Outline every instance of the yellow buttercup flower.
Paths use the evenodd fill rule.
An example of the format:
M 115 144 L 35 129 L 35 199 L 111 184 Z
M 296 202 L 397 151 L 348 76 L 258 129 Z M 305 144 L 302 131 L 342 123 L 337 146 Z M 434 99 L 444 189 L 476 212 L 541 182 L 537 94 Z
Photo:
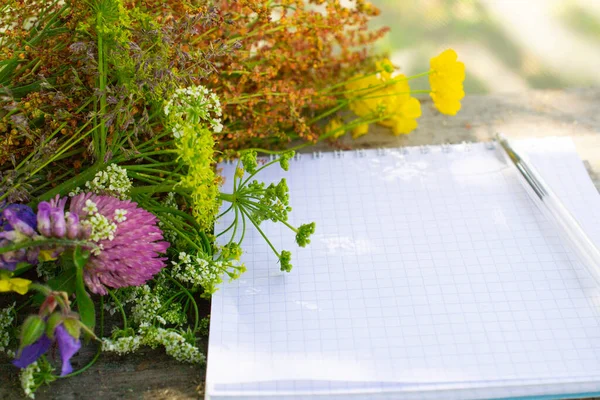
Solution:
M 399 108 L 391 118 L 379 122 L 379 124 L 392 128 L 394 135 L 407 134 L 417 128 L 418 124 L 416 120 L 421 116 L 421 110 L 419 101 L 416 99 L 411 97 L 399 106 Z
M 391 74 L 395 67 L 387 60 L 383 60 L 377 63 L 378 75 L 371 75 L 360 79 L 356 79 L 346 85 L 346 89 L 350 92 L 345 95 L 349 98 L 360 97 L 350 102 L 349 107 L 356 115 L 362 118 L 369 119 L 380 117 L 386 117 L 376 122 L 381 125 L 392 128 L 392 132 L 396 135 L 409 133 L 417 127 L 416 119 L 421 116 L 420 104 L 418 100 L 410 96 L 410 87 L 405 76 L 401 74 L 392 78 Z M 353 130 L 352 136 L 356 138 L 367 133 L 369 125 L 361 126 Z
M 357 126 L 352 130 L 352 138 L 355 139 L 364 135 L 368 133 L 369 124 L 361 124 Z
M 433 100 L 436 107 L 441 113 L 449 115 L 455 115 L 461 108 L 460 100 L 464 97 L 463 82 L 465 78 L 465 68 L 464 63 L 458 61 L 458 56 L 454 50 L 448 49 L 430 60 L 431 72 L 429 76 L 429 80 L 431 88 L 431 93 L 430 95 Z
M 337 119 L 339 118 L 335 118 L 331 120 L 330 120 L 326 126 L 325 127 L 325 135 L 329 135 L 330 133 L 332 138 L 338 138 L 344 135 L 347 132 L 343 129 L 341 129 L 344 125 L 341 120 Z
M 19 278 L 4 278 L 0 280 L 0 292 L 9 292 L 13 291 L 23 295 L 27 293 L 29 289 L 29 285 L 32 283 L 30 280 Z

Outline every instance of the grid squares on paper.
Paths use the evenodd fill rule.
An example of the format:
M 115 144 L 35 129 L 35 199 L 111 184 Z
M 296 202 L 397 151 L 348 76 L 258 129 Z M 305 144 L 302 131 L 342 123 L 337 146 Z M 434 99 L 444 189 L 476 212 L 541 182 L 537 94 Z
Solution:
M 213 298 L 207 386 L 214 397 L 239 390 L 267 394 L 302 392 L 323 394 L 340 390 L 404 391 L 402 383 L 434 391 L 463 382 L 463 389 L 476 382 L 505 394 L 515 393 L 510 382 L 565 382 L 563 390 L 579 389 L 582 381 L 600 382 L 600 337 L 597 288 L 586 280 L 586 272 L 562 243 L 555 230 L 528 199 L 513 170 L 504 166 L 485 145 L 473 145 L 469 152 L 454 150 L 443 154 L 438 147 L 429 153 L 392 151 L 383 156 L 367 150 L 365 158 L 348 152 L 340 159 L 331 154 L 294 161 L 287 176 L 292 204 L 291 224 L 317 221 L 317 231 L 307 249 L 296 249 L 292 232 L 268 223 L 262 227 L 278 249 L 293 249 L 293 271 L 289 274 L 278 273 L 277 260 L 257 233 L 250 230 L 245 238 L 247 273 L 239 280 L 225 285 Z M 600 203 L 572 148 L 566 152 L 531 154 L 544 176 L 552 176 L 551 184 L 578 217 L 594 228 L 590 233 L 600 244 L 600 213 L 587 210 L 600 210 Z M 278 180 L 281 174 L 273 169 L 266 171 L 267 180 Z M 234 169 L 225 165 L 225 175 Z

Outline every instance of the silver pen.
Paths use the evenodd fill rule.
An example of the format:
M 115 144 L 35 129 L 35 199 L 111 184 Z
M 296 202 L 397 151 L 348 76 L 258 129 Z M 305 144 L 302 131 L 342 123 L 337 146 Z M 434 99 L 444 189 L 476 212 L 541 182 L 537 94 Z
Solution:
M 600 286 L 600 251 L 581 226 L 577 220 L 545 182 L 537 170 L 525 157 L 514 150 L 507 138 L 500 134 L 496 134 L 496 139 L 510 161 L 518 170 L 520 179 L 528 193 L 546 216 L 556 224 L 562 237 L 568 242 L 579 257 L 581 261 Z

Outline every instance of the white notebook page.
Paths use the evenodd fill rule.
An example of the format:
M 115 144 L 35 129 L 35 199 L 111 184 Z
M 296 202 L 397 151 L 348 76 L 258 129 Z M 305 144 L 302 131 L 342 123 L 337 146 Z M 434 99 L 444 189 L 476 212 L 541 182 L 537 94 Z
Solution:
M 270 167 L 259 177 L 267 182 L 287 178 L 293 210 L 289 221 L 295 225 L 316 220 L 317 230 L 309 247 L 300 250 L 294 243 L 294 234 L 286 228 L 266 222 L 261 226 L 278 249 L 293 250 L 292 273 L 281 273 L 276 258 L 258 233 L 249 228 L 244 242 L 247 271 L 238 281 L 226 284 L 213 296 L 206 391 L 208 397 L 302 398 L 317 395 L 322 398 L 353 394 L 361 398 L 396 398 L 399 392 L 406 398 L 473 398 L 592 392 L 600 390 L 600 289 L 562 242 L 553 225 L 544 218 L 523 189 L 512 166 L 505 165 L 488 143 L 455 146 L 345 152 L 341 157 L 329 152 L 317 157 L 307 154 L 292 162 L 289 173 Z M 520 143 L 547 181 L 578 218 L 590 236 L 600 245 L 600 199 L 569 139 L 545 139 Z M 231 181 L 234 165 L 223 164 L 224 174 Z M 231 222 L 224 219 L 215 228 L 218 233 Z

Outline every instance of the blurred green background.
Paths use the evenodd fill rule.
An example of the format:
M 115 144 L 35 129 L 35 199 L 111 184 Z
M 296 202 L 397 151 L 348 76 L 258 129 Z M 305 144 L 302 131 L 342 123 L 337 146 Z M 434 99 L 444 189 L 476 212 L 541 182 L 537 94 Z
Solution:
M 373 25 L 390 27 L 390 32 L 380 44 L 382 50 L 387 51 L 393 63 L 401 68 L 401 73 L 410 74 L 428 69 L 430 57 L 449 47 L 454 48 L 467 66 L 466 93 L 484 93 L 517 92 L 529 89 L 551 89 L 600 84 L 600 0 L 371 0 L 382 12 Z M 415 89 L 426 88 L 426 80 L 412 84 Z

